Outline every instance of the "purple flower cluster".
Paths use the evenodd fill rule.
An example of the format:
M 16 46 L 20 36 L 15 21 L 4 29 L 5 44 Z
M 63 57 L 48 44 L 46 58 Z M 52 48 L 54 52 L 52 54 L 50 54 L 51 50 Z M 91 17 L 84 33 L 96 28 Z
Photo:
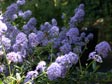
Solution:
M 70 27 L 74 27 L 76 23 L 78 23 L 82 21 L 85 14 L 84 8 L 84 4 L 80 4 L 78 8 L 75 9 L 75 13 L 73 17 L 71 17 L 70 21 L 69 25 L 70 23 Z
M 15 63 L 19 62 L 23 62 L 23 58 L 22 57 L 19 53 L 20 52 L 9 52 L 11 53 L 7 53 L 7 58 L 9 62 L 14 62 Z
M 13 20 L 11 21 L 15 20 L 15 14 L 17 13 L 18 9 L 18 5 L 15 3 L 11 4 L 8 8 L 7 6 L 7 10 L 4 15 L 4 19 L 7 20 Z
M 24 0 L 17 0 L 16 3 L 14 3 L 7 7 L 7 9 L 4 15 L 3 14 L 4 18 L 3 16 L 4 20 L 4 21 L 11 20 L 9 21 L 13 21 L 19 17 L 17 16 L 21 16 L 24 20 L 25 19 L 29 18 L 32 14 L 33 13 L 29 10 L 28 10 L 24 12 L 20 11 L 19 8 L 20 6 L 25 4 L 27 2 Z
M 61 72 L 62 74 L 61 67 L 58 63 L 55 62 L 51 64 L 47 69 L 48 78 L 51 80 L 53 80 L 59 77 L 61 77 Z
M 18 33 L 18 36 L 17 34 L 15 42 L 12 47 L 14 52 L 20 52 L 20 53 L 24 59 L 26 56 L 26 49 L 28 49 L 28 40 L 26 34 L 22 33 L 24 32 L 19 32 L 21 33 Z
M 26 78 L 33 78 L 37 77 L 38 73 L 37 71 L 29 71 L 26 76 Z
M 32 17 L 33 18 L 30 18 L 28 22 L 26 23 L 28 24 L 23 25 L 23 30 L 25 33 L 26 34 L 30 34 L 31 32 L 35 32 L 36 34 L 37 30 L 36 27 L 35 27 L 37 23 L 37 22 L 36 18 Z
M 26 83 L 30 81 L 34 82 L 33 81 L 33 79 L 38 77 L 38 75 L 45 71 L 46 66 L 46 62 L 44 61 L 40 61 L 36 67 L 37 68 L 33 71 L 28 71 L 26 76 L 25 77 L 24 83 Z
M 11 40 L 10 39 L 5 37 L 6 36 L 2 36 L 2 40 L 1 41 L 3 46 L 4 44 L 5 49 L 8 50 L 11 48 Z
M 50 36 L 53 37 L 55 37 L 59 35 L 59 28 L 56 26 L 54 26 L 48 31 Z
M 48 32 L 49 30 L 52 26 L 49 22 L 45 22 L 45 23 L 41 25 L 40 30 L 44 32 Z
M 108 54 L 111 50 L 111 48 L 108 42 L 104 41 L 100 42 L 100 43 L 96 45 L 95 50 L 96 52 L 104 58 L 108 56 Z
M 100 42 L 100 43 L 96 45 L 95 50 L 96 51 L 94 51 L 89 54 L 89 59 L 93 59 L 98 62 L 102 63 L 102 58 L 104 58 L 108 56 L 108 54 L 111 50 L 111 48 L 108 42 L 104 41 Z
M 17 3 L 19 5 L 24 5 L 26 1 L 24 0 L 17 0 L 16 4 Z
M 66 74 L 68 68 L 72 67 L 72 65 L 77 63 L 79 58 L 78 58 L 77 54 L 73 53 L 74 52 L 69 52 L 69 53 L 62 56 L 57 57 L 57 58 L 54 63 L 51 64 L 47 69 L 47 73 L 48 77 L 50 80 L 54 80 L 58 78 L 59 77 L 60 77 L 64 78 Z
M 46 62 L 44 61 L 40 61 L 36 67 L 36 71 L 38 71 L 40 73 L 44 72 L 46 67 Z
M 23 12 L 23 11 L 19 9 L 21 5 L 24 5 L 26 1 L 24 0 L 16 0 L 18 1 L 7 8 L 7 11 L 12 12 L 11 9 L 12 8 L 14 8 L 13 12 L 14 13 L 10 15 L 15 15 L 15 14 L 20 17 L 22 17 L 25 21 L 27 18 L 28 22 L 25 22 L 27 23 L 23 25 L 22 30 L 20 30 L 15 26 L 12 25 L 10 21 L 11 21 L 11 18 L 8 22 L 9 17 L 7 17 L 4 16 L 4 20 L 3 20 L 6 24 L 7 27 L 3 28 L 1 29 L 6 29 L 8 31 L 5 34 L 6 38 L 4 39 L 8 41 L 6 42 L 3 40 L 5 44 L 4 44 L 7 49 L 11 51 L 16 53 L 19 52 L 22 57 L 23 58 L 24 58 L 31 52 L 33 52 L 33 49 L 38 46 L 47 46 L 50 42 L 52 45 L 53 49 L 57 49 L 59 51 L 55 54 L 60 53 L 60 55 L 67 54 L 70 52 L 74 52 L 78 54 L 82 53 L 81 52 L 82 47 L 86 44 L 86 41 L 88 41 L 93 37 L 92 34 L 91 34 L 87 36 L 83 33 L 80 35 L 78 28 L 75 26 L 76 27 L 71 27 L 71 25 L 69 29 L 68 29 L 64 27 L 60 28 L 59 29 L 58 24 L 55 18 L 52 19 L 51 22 L 46 22 L 40 26 L 40 30 L 37 30 L 36 26 L 37 22 L 36 18 L 34 17 L 29 18 L 32 14 L 33 13 L 29 10 Z M 75 17 L 75 20 L 71 20 L 73 19 L 71 18 L 70 22 L 76 23 L 75 22 L 76 19 L 78 23 L 79 22 L 83 20 L 80 19 L 83 18 L 84 14 L 84 6 L 82 3 L 75 11 L 75 15 L 72 17 Z M 3 15 L 6 15 L 7 16 L 6 13 Z M 0 30 L 3 31 L 5 30 Z M 84 41 L 82 40 L 85 39 Z
M 79 35 L 79 31 L 78 28 L 70 28 L 66 34 L 66 36 L 72 37 L 73 36 L 78 36 Z
M 62 30 L 59 34 L 58 38 L 56 40 L 58 43 L 58 47 L 56 48 L 59 48 L 60 52 L 63 52 L 61 53 L 66 54 L 71 51 L 76 52 L 74 53 L 81 54 L 82 52 L 82 47 L 84 47 L 92 38 L 93 40 L 93 34 L 91 33 L 87 35 L 83 32 L 80 34 L 78 28 L 74 27 L 76 28 L 71 28 L 67 30 Z M 56 43 L 55 41 L 54 43 Z
M 29 10 L 28 10 L 24 12 L 23 11 L 22 17 L 24 20 L 28 19 L 32 14 L 33 13 Z
M 57 26 L 57 22 L 55 18 L 53 18 L 52 21 L 51 21 L 53 26 Z
M 37 35 L 34 33 L 30 33 L 28 37 L 30 47 L 31 46 L 32 47 L 36 47 L 39 43 Z
M 65 43 L 64 45 L 60 47 L 60 51 L 64 53 L 65 54 L 70 52 L 71 50 L 71 45 L 69 43 Z
M 25 84 L 30 83 L 32 84 L 34 77 L 35 79 L 38 75 L 38 72 L 36 71 L 29 71 L 29 73 L 28 71 L 24 81 Z
M 88 60 L 92 59 L 97 62 L 102 63 L 103 61 L 101 57 L 102 56 L 100 56 L 95 52 L 91 52 L 89 55 L 89 56 Z

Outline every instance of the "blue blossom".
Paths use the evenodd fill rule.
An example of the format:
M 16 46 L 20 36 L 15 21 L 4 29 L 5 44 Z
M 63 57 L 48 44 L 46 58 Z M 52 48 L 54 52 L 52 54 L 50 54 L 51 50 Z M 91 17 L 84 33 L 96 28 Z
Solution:
M 5 37 L 6 36 L 2 36 L 2 43 L 7 51 L 8 50 L 9 50 L 11 46 L 11 40 L 10 39 Z
M 45 27 L 42 23 L 40 26 L 40 30 L 43 31 L 44 31 Z
M 102 63 L 103 61 L 101 57 L 102 56 L 100 56 L 94 51 L 95 52 L 91 52 L 89 55 L 89 59 L 88 60 L 92 59 L 97 62 Z
M 82 52 L 82 47 L 80 46 L 75 46 L 75 48 L 73 48 L 73 52 L 77 54 L 81 54 Z
M 29 41 L 29 43 L 31 46 L 32 47 L 36 47 L 39 43 L 37 36 L 35 33 L 30 33 L 28 37 Z
M 6 56 L 9 62 L 12 62 L 16 63 L 19 62 L 23 62 L 23 59 L 21 55 L 17 52 L 9 52 L 9 54 L 8 52 Z
M 77 36 L 79 36 L 79 32 L 78 28 L 70 28 L 66 34 L 67 37 L 68 35 L 69 43 L 72 44 L 76 44 L 76 42 L 80 42 L 81 38 L 80 40 L 80 37 Z
M 12 17 L 11 21 L 12 20 L 13 21 L 18 18 L 17 14 L 13 14 Z
M 65 78 L 67 71 L 67 70 L 66 66 L 61 66 L 61 78 Z
M 46 38 L 42 40 L 42 46 L 47 46 L 49 42 L 50 41 Z
M 32 17 L 32 19 L 31 17 L 27 24 L 30 25 L 36 26 L 37 22 L 36 18 Z
M 61 72 L 62 70 L 61 75 L 61 77 L 64 78 L 66 74 L 68 68 L 72 67 L 72 65 L 77 63 L 79 58 L 78 55 L 72 52 L 69 52 L 69 53 L 62 56 L 58 56 L 55 61 L 57 63 L 61 66 Z
M 18 34 L 20 31 L 21 30 L 17 30 L 19 29 L 15 26 L 13 26 L 9 23 L 7 23 L 7 25 L 8 29 L 6 35 L 5 33 L 6 37 L 7 37 L 11 40 L 11 44 L 14 44 L 15 43 L 15 39 Z
M 70 37 L 69 38 L 69 43 L 72 44 L 78 45 L 82 45 L 81 42 L 81 38 L 76 36 L 72 36 Z
M 30 34 L 28 33 L 35 32 L 36 34 L 37 31 L 36 26 L 35 28 L 37 21 L 35 20 L 37 19 L 33 17 L 31 18 L 30 19 L 27 23 L 28 24 L 23 25 L 23 30 L 25 34 Z
M 65 39 L 67 39 L 66 34 L 67 29 L 64 27 L 62 28 L 60 29 L 62 29 L 59 34 L 58 37 L 58 38 L 61 42 Z
M 62 66 L 64 66 L 68 68 L 70 66 L 68 66 L 70 63 L 69 57 L 66 55 L 62 55 L 64 56 L 58 56 L 55 61 L 57 63 L 61 65 Z
M 70 26 L 70 27 L 74 27 L 76 23 L 78 23 L 82 21 L 85 14 L 84 9 L 84 4 L 80 4 L 78 8 L 75 9 L 75 15 L 74 16 L 70 18 L 70 24 L 69 22 Z
M 76 12 L 74 22 L 81 22 L 82 21 L 85 14 L 84 10 L 82 9 L 78 9 L 77 14 Z M 76 19 L 76 20 L 75 21 L 75 19 Z
M 61 66 L 61 72 L 62 70 L 61 75 L 61 77 L 64 78 L 66 74 L 67 70 L 69 67 L 69 62 L 70 62 L 68 58 L 65 56 L 58 56 L 55 61 L 57 63 Z
M 78 55 L 72 52 L 67 53 L 69 54 L 65 54 L 68 55 L 69 59 L 71 64 L 76 64 L 77 63 L 79 58 Z
M 108 54 L 111 50 L 111 48 L 108 42 L 104 41 L 100 42 L 100 43 L 96 45 L 95 50 L 96 52 L 104 58 L 108 56 Z
M 24 14 L 22 10 L 19 10 L 18 12 L 18 16 L 22 17 L 23 15 Z
M 23 46 L 21 46 L 16 43 L 14 45 L 13 43 L 12 49 L 13 47 L 13 51 L 18 52 L 16 51 L 21 51 L 22 47 Z
M 11 32 L 10 33 L 14 30 L 13 29 L 17 28 L 14 26 L 9 22 L 5 22 L 5 23 L 7 27 L 7 32 Z M 6 32 L 6 34 L 7 34 L 7 33 Z
M 70 52 L 71 50 L 71 45 L 68 43 L 66 43 L 60 47 L 60 51 L 65 54 Z
M 28 25 L 26 24 L 24 25 L 23 26 L 23 30 L 25 34 L 29 34 L 30 33 L 30 29 Z
M 55 18 L 52 19 L 52 24 L 53 26 L 57 26 L 57 22 Z
M 26 1 L 24 0 L 17 0 L 16 4 L 17 3 L 19 5 L 24 5 Z
M 58 39 L 54 39 L 53 46 L 53 48 L 58 48 L 59 47 L 61 43 L 60 39 L 56 38 Z
M 83 32 L 80 34 L 80 36 L 82 39 L 85 38 L 86 34 L 87 33 Z
M 64 44 L 69 43 L 69 39 L 67 38 L 66 38 L 62 40 L 61 43 L 62 44 Z
M 18 9 L 18 7 L 16 3 L 11 4 L 10 6 L 8 6 L 6 11 L 4 15 L 4 19 L 5 19 L 8 20 L 6 19 L 13 20 L 13 15 L 17 13 Z
M 13 47 L 13 51 L 18 52 L 20 52 L 23 58 L 25 58 L 27 53 L 29 52 L 26 53 L 26 51 L 28 48 L 29 47 L 25 44 L 23 45 L 15 43 L 14 45 L 13 43 L 12 49 Z
M 32 12 L 29 10 L 28 10 L 24 12 L 22 18 L 26 20 L 27 19 L 32 15 Z
M 2 63 L 2 65 L 0 65 L 0 73 L 4 72 L 5 67 Z
M 84 9 L 84 4 L 80 4 L 74 11 L 75 14 L 78 10 L 79 9 Z
M 38 72 L 36 71 L 31 71 L 27 72 L 27 74 L 25 78 L 24 83 L 26 83 L 26 84 L 30 82 L 33 82 L 33 79 L 37 77 L 38 76 Z
M 66 36 L 70 36 L 68 37 L 74 36 L 78 36 L 79 34 L 79 32 L 78 28 L 70 28 L 66 34 Z
M 79 5 L 80 10 L 81 9 L 84 9 L 84 4 L 83 3 Z
M 97 53 L 95 51 L 90 53 L 89 54 L 89 59 L 93 59 L 94 57 Z
M 49 32 L 50 37 L 55 37 L 59 35 L 59 28 L 57 26 L 53 26 L 48 32 Z
M 91 33 L 90 32 L 87 36 L 87 37 L 89 40 L 93 39 L 94 35 Z
M 62 66 L 66 66 L 67 68 L 70 67 L 72 67 L 70 66 L 77 63 L 79 58 L 78 55 L 72 52 L 69 52 L 69 53 L 62 56 L 60 56 L 57 58 L 55 62 L 56 62 Z
M 48 32 L 49 30 L 52 26 L 49 22 L 45 22 L 44 25 L 41 25 L 40 30 L 44 32 Z
M 21 32 L 19 33 L 18 34 L 16 37 L 16 40 L 12 47 L 15 52 L 19 52 L 24 51 L 21 49 L 28 49 L 28 40 L 26 36 L 23 32 Z
M 45 35 L 42 31 L 38 31 L 37 34 L 37 38 L 40 43 L 43 41 L 41 40 L 44 40 Z
M 90 42 L 89 41 L 93 39 L 94 35 L 91 33 L 89 33 L 84 39 L 84 41 L 86 44 Z
M 40 61 L 36 67 L 36 70 L 41 73 L 42 72 L 44 72 L 46 67 L 46 62 L 44 61 Z
M 19 44 L 23 45 L 23 44 L 28 42 L 27 35 L 22 32 L 18 33 L 18 35 L 16 37 L 16 43 Z
M 7 10 L 11 12 L 14 11 L 12 12 L 16 13 L 18 9 L 18 7 L 16 3 L 15 3 L 11 4 L 11 5 L 7 7 Z
M 89 38 L 85 37 L 84 40 L 84 41 L 86 44 L 89 43 L 90 39 L 89 41 Z
M 31 71 L 27 72 L 26 78 L 31 78 L 29 79 L 33 78 L 36 78 L 38 74 L 38 72 L 36 71 Z
M 62 73 L 62 69 L 61 66 L 57 63 L 55 62 L 51 64 L 47 69 L 47 73 L 48 77 L 50 80 L 54 80 L 58 78 L 59 76 L 60 78 Z
M 23 46 L 20 50 L 20 51 L 17 52 L 24 58 L 27 57 L 25 56 L 29 54 L 29 52 L 27 50 L 27 48 L 26 50 Z M 29 51 L 30 49 L 28 47 Z M 18 48 L 18 50 L 19 50 L 19 49 Z M 14 51 L 15 51 L 15 50 L 14 49 Z

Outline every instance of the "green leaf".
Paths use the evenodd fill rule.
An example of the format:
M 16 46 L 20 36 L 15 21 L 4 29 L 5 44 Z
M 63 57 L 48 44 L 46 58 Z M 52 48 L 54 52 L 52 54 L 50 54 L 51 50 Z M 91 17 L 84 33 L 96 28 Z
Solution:
M 0 84 L 3 84 L 2 80 L 0 78 Z

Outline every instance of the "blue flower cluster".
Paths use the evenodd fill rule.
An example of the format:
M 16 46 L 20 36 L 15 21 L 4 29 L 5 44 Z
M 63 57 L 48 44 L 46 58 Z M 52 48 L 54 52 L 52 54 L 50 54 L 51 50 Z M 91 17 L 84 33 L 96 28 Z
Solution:
M 72 17 L 71 18 L 69 23 L 70 25 L 70 27 L 75 27 L 75 23 L 76 24 L 82 21 L 85 14 L 84 8 L 84 4 L 80 4 L 75 10 L 74 12 L 75 12 L 74 16 Z
M 107 41 L 104 41 L 100 42 L 100 43 L 96 45 L 95 50 L 96 51 L 91 52 L 89 55 L 89 59 L 94 59 L 96 61 L 101 63 L 103 61 L 102 58 L 104 58 L 108 56 L 108 54 L 111 50 L 111 48 L 108 42 Z
M 51 64 L 47 69 L 47 74 L 49 79 L 51 80 L 58 79 L 56 78 L 60 77 L 64 78 L 66 74 L 68 68 L 69 69 L 71 66 L 72 68 L 72 65 L 77 63 L 79 58 L 80 57 L 76 54 L 72 52 L 69 52 L 69 53 L 62 56 L 57 57 L 54 63 Z
M 82 52 L 83 47 L 87 45 L 92 38 L 93 40 L 93 34 L 91 33 L 87 35 L 83 31 L 81 34 L 79 30 L 76 26 L 76 24 L 82 21 L 84 17 L 85 14 L 84 9 L 84 4 L 80 4 L 75 10 L 74 16 L 70 18 L 69 25 L 69 27 L 68 28 L 64 27 L 59 27 L 58 24 L 57 20 L 54 18 L 52 18 L 51 22 L 46 22 L 40 25 L 40 28 L 37 29 L 36 27 L 37 21 L 35 17 L 30 17 L 32 16 L 32 12 L 29 10 L 23 11 L 19 9 L 21 8 L 20 6 L 24 5 L 26 1 L 24 0 L 17 0 L 17 2 L 12 4 L 8 7 L 7 8 L 6 12 L 3 14 L 3 18 L 1 19 L 0 20 L 0 56 L 4 54 L 5 51 L 6 53 L 6 57 L 8 61 L 8 62 L 12 63 L 12 62 L 16 63 L 20 62 L 20 63 L 24 62 L 24 59 L 31 54 L 32 54 L 34 49 L 39 46 L 40 47 L 44 47 L 50 45 L 48 44 L 52 44 L 51 46 L 54 51 L 56 50 L 56 52 L 49 54 L 53 54 L 58 57 L 56 58 L 55 62 L 51 63 L 51 65 L 47 68 L 46 69 L 46 64 L 43 60 L 39 63 L 34 71 L 28 71 L 24 82 L 26 82 L 37 77 L 39 74 L 45 71 L 46 71 L 47 74 L 49 79 L 52 80 L 56 79 L 59 77 L 64 78 L 68 69 L 72 67 L 72 65 L 77 63 L 79 59 L 79 56 Z M 104 41 L 95 46 L 95 51 L 91 53 L 90 52 L 89 59 L 93 59 L 98 62 L 102 62 L 102 58 L 100 57 L 101 55 L 104 59 L 106 57 L 108 52 L 111 51 L 110 45 L 105 41 Z M 19 28 L 18 24 L 16 25 L 12 25 L 13 21 L 14 21 L 20 17 L 27 22 L 23 24 L 22 28 Z M 0 72 L 3 72 L 3 69 L 1 65 L 0 68 Z M 4 50 L 2 48 L 3 46 Z
M 28 83 L 29 81 L 33 82 L 33 80 L 31 79 L 37 78 L 39 74 L 40 74 L 45 71 L 46 66 L 46 62 L 44 61 L 40 61 L 36 67 L 36 69 L 32 71 L 28 71 L 26 76 L 25 77 L 24 83 Z

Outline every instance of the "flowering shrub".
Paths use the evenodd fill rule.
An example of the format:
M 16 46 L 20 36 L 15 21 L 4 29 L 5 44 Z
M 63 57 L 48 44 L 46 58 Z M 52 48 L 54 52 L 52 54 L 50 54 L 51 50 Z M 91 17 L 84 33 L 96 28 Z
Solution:
M 36 20 L 39 18 L 32 17 L 32 11 L 30 10 L 23 11 L 21 8 L 22 5 L 23 7 L 26 1 L 24 0 L 17 0 L 16 2 L 7 7 L 7 10 L 3 13 L 2 17 L 3 17 L 0 21 L 0 72 L 0 76 L 3 83 L 16 84 L 30 84 L 37 83 L 42 84 L 51 83 L 49 84 L 58 83 L 65 83 L 66 79 L 68 80 L 72 80 L 70 83 L 76 82 L 76 79 L 80 80 L 84 77 L 86 77 L 87 72 L 89 66 L 93 65 L 93 73 L 91 72 L 93 75 L 96 70 L 97 65 L 95 66 L 97 62 L 101 63 L 103 62 L 103 58 L 107 57 L 109 52 L 111 51 L 111 48 L 108 42 L 104 41 L 96 45 L 95 50 L 89 54 L 88 59 L 88 60 L 93 59 L 93 61 L 85 68 L 81 65 L 81 61 L 80 58 L 85 49 L 86 49 L 87 45 L 91 39 L 93 39 L 94 35 L 92 33 L 88 34 L 84 32 L 80 33 L 80 31 L 77 27 L 77 23 L 78 25 L 84 18 L 85 13 L 84 8 L 84 4 L 80 4 L 75 10 L 74 16 L 71 17 L 67 28 L 66 26 L 62 27 L 62 28 L 58 26 L 58 21 L 54 18 L 53 17 L 50 24 L 50 22 L 46 22 L 40 25 L 40 28 L 37 28 L 36 25 L 38 21 Z M 75 66 L 78 62 L 80 66 Z M 20 23 L 15 22 L 18 20 Z M 71 77 L 74 75 L 73 79 Z

